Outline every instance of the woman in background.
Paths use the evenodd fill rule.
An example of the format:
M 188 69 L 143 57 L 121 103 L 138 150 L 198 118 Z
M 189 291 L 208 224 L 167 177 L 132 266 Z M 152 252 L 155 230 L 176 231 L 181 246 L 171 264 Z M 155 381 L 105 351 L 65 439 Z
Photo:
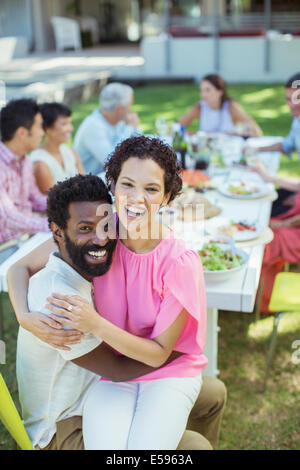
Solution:
M 203 78 L 200 85 L 200 89 L 202 100 L 198 102 L 184 115 L 179 119 L 179 123 L 187 128 L 195 119 L 199 119 L 199 130 L 206 132 L 220 132 L 232 134 L 239 134 L 248 135 L 254 137 L 259 137 L 263 135 L 262 131 L 258 125 L 243 109 L 237 102 L 228 95 L 226 83 L 224 79 L 220 76 L 215 74 L 209 74 Z M 241 132 L 237 132 L 237 125 L 241 125 Z
M 57 182 L 76 175 L 77 173 L 86 174 L 78 153 L 72 148 L 66 144 L 70 139 L 73 128 L 71 120 L 71 110 L 63 104 L 54 102 L 42 104 L 40 108 L 43 119 L 43 126 L 45 133 L 45 139 L 42 147 L 36 150 L 31 153 L 31 159 L 33 163 L 35 176 L 37 184 L 41 192 L 45 194 Z
M 271 176 L 261 162 L 257 162 L 257 165 L 251 169 L 259 174 L 264 181 L 273 183 L 279 187 L 294 193 L 293 201 L 288 210 L 281 214 L 271 218 L 269 227 L 273 230 L 274 236 L 273 240 L 265 246 L 265 249 L 261 274 L 261 280 L 263 280 L 263 287 L 260 308 L 261 313 L 271 313 L 268 308 L 275 278 L 278 273 L 282 271 L 285 263 L 300 263 L 300 182 L 299 178 L 283 178 L 276 176 Z

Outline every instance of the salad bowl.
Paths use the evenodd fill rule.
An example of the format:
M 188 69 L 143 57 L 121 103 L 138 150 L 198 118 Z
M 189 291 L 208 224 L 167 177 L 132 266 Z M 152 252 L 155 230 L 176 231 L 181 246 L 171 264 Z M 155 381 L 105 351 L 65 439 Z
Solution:
M 210 242 L 205 242 L 200 249 L 198 247 L 197 251 L 201 259 L 204 271 L 205 282 L 219 282 L 228 280 L 244 269 L 248 262 L 249 256 L 246 252 L 227 243 L 220 243 L 212 241 Z

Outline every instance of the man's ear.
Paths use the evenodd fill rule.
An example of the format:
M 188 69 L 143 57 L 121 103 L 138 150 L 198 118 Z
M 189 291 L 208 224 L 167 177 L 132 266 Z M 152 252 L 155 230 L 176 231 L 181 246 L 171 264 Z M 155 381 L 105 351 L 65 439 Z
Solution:
M 28 129 L 24 128 L 26 127 L 21 126 L 17 128 L 15 132 L 14 137 L 16 137 L 20 139 L 24 139 L 24 137 L 28 135 Z
M 53 234 L 55 241 L 60 244 L 64 242 L 65 241 L 65 237 L 64 232 L 56 223 L 52 222 L 50 224 L 50 228 Z

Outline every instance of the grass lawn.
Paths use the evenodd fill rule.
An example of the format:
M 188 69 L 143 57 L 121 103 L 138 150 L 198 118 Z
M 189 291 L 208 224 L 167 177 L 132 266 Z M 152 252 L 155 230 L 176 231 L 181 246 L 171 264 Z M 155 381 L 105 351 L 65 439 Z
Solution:
M 273 317 L 265 317 L 255 323 L 253 314 L 220 311 L 219 322 L 221 329 L 219 336 L 219 360 L 220 378 L 225 382 L 228 392 L 228 401 L 223 420 L 220 443 L 220 449 L 300 449 L 300 365 L 292 364 L 292 343 L 296 340 L 300 340 L 300 314 L 290 313 L 284 315 L 279 326 L 275 357 L 267 390 L 262 394 L 262 388 L 269 338 L 273 325 Z M 283 88 L 279 85 L 251 85 L 230 85 L 229 90 L 231 94 L 257 121 L 266 135 L 287 135 L 292 120 L 285 102 Z M 134 109 L 140 116 L 144 132 L 155 132 L 154 124 L 156 117 L 164 114 L 171 123 L 198 99 L 198 90 L 196 85 L 188 84 L 142 86 L 136 89 Z M 17 404 L 17 385 L 15 375 L 15 356 L 17 329 L 17 324 L 6 296 L 5 323 L 7 356 L 5 365 L 0 365 L 0 369 Z M 97 98 L 88 102 L 76 105 L 73 109 L 73 122 L 76 129 L 83 118 L 97 106 Z M 282 156 L 280 171 L 282 175 L 300 176 L 300 167 L 296 154 L 291 161 Z M 0 450 L 12 449 L 12 441 L 0 423 Z

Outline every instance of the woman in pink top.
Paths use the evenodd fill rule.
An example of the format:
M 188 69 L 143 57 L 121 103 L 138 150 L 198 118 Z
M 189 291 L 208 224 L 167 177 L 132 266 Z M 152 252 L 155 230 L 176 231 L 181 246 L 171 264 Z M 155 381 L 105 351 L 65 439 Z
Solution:
M 83 417 L 83 426 L 86 449 L 176 449 L 185 428 L 190 411 L 200 390 L 202 381 L 201 374 L 207 363 L 203 351 L 205 344 L 206 320 L 205 287 L 200 257 L 157 221 L 157 213 L 160 207 L 171 201 L 181 190 L 180 170 L 173 150 L 159 140 L 142 136 L 128 139 L 118 146 L 106 165 L 107 178 L 114 190 L 118 215 L 117 224 L 117 244 L 111 268 L 106 274 L 94 280 L 94 294 L 97 311 L 82 298 L 58 295 L 50 299 L 49 309 L 56 313 L 65 307 L 66 324 L 78 330 L 91 333 L 99 337 L 119 353 L 154 367 L 160 367 L 174 350 L 183 353 L 177 360 L 132 382 L 118 383 L 102 380 L 94 387 L 86 401 Z M 101 423 L 94 417 L 93 408 L 100 401 L 103 405 L 103 419 Z M 153 436 L 153 421 L 158 431 Z

